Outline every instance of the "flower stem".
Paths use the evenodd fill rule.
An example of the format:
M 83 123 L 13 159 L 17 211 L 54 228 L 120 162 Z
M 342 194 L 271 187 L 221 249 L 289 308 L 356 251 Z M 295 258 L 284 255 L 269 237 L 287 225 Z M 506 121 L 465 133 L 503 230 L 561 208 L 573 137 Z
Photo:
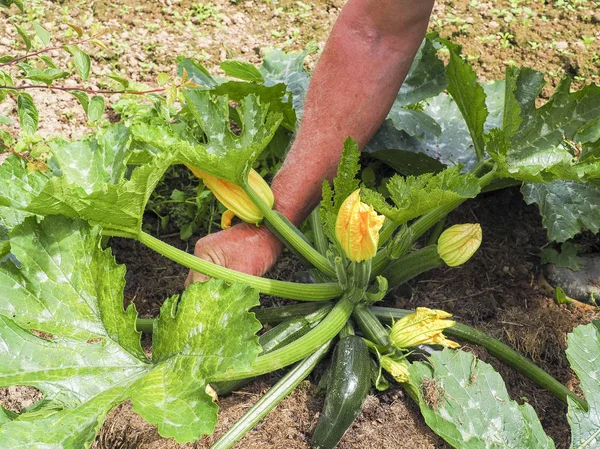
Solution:
M 286 397 L 296 388 L 298 384 L 308 376 L 329 349 L 331 345 L 331 340 L 316 350 L 315 352 L 296 365 L 250 408 L 247 413 L 230 428 L 210 449 L 229 449 L 247 433 Z
M 316 250 L 300 236 L 300 232 L 289 221 L 285 220 L 269 207 L 250 186 L 247 184 L 243 186 L 244 190 L 263 214 L 265 218 L 276 230 L 285 243 L 290 245 L 315 267 L 324 273 L 335 278 L 335 272 L 325 257 Z
M 350 317 L 355 306 L 344 296 L 334 307 L 330 313 L 312 330 L 292 343 L 263 356 L 259 356 L 250 368 L 244 371 L 229 371 L 209 380 L 214 381 L 234 380 L 242 378 L 253 377 L 277 370 L 296 362 L 310 355 L 324 344 L 334 338 L 340 331 Z
M 431 245 L 407 254 L 391 262 L 385 269 L 382 274 L 388 281 L 389 287 L 392 288 L 402 284 L 422 273 L 438 267 L 442 266 L 443 262 L 439 256 L 436 245 Z
M 365 336 L 367 338 L 380 347 L 388 347 L 391 343 L 389 333 L 373 313 L 372 311 L 363 305 L 358 305 L 353 312 L 353 317 L 356 323 Z
M 306 303 L 296 304 L 291 305 L 258 309 L 252 309 L 251 312 L 254 312 L 256 317 L 261 323 L 276 324 L 290 318 L 313 313 L 327 307 L 331 306 L 331 303 L 327 302 L 310 302 Z
M 585 410 L 589 409 L 588 404 L 559 382 L 524 356 L 503 343 L 467 325 L 457 323 L 453 326 L 443 330 L 444 334 L 485 348 L 489 354 L 521 373 L 540 387 L 547 390 L 558 399 L 567 404 L 569 397 Z M 371 307 L 370 309 L 379 320 L 389 323 L 414 312 L 400 309 L 379 307 Z
M 341 289 L 336 283 L 306 284 L 278 281 L 250 275 L 216 265 L 180 250 L 144 232 L 140 232 L 138 239 L 144 245 L 164 256 L 186 267 L 215 278 L 224 279 L 231 282 L 236 281 L 242 282 L 264 294 L 305 301 L 321 301 L 335 298 L 341 295 Z
M 316 248 L 320 254 L 325 255 L 329 247 L 329 243 L 326 236 L 324 231 L 323 224 L 320 218 L 320 206 L 316 206 L 313 210 L 309 216 L 309 220 L 311 228 L 313 232 L 315 243 Z

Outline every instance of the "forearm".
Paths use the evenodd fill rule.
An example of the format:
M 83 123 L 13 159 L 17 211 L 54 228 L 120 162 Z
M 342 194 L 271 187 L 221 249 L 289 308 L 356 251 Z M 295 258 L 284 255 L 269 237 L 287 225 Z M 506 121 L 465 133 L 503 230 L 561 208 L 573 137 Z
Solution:
M 349 0 L 334 27 L 314 73 L 306 100 L 303 119 L 295 141 L 282 168 L 273 181 L 277 209 L 283 213 L 293 222 L 300 223 L 320 199 L 322 180 L 334 178 L 343 147 L 343 143 L 349 135 L 363 148 L 383 122 L 407 73 L 425 33 L 433 1 L 418 2 L 399 0 Z

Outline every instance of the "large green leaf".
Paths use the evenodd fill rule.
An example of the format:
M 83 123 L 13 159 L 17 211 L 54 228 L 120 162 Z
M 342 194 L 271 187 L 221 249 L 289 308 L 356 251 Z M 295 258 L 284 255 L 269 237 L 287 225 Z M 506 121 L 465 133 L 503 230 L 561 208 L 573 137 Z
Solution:
M 185 140 L 168 128 L 141 124 L 131 127 L 136 140 L 154 146 L 170 157 L 176 158 L 178 162 L 197 168 L 239 185 L 243 184 L 254 161 L 272 138 L 282 119 L 281 114 L 270 112 L 268 104 L 264 104 L 252 94 L 239 100 L 240 106 L 236 109 L 240 130 L 238 134 L 231 129 L 229 100 L 227 96 L 213 97 L 210 92 L 195 89 L 185 91 L 186 104 L 206 136 L 206 142 L 194 141 L 192 136 Z
M 521 189 L 525 200 L 528 204 L 537 203 L 542 217 L 542 222 L 548 233 L 548 239 L 563 242 L 586 229 L 596 233 L 600 231 L 600 188 L 590 184 L 586 184 L 570 181 L 558 181 L 548 184 L 525 183 Z
M 600 365 L 598 358 L 600 351 L 600 334 L 595 324 L 590 324 L 583 326 L 579 326 L 567 337 L 568 345 L 566 352 L 568 360 L 579 379 L 581 388 L 589 405 L 589 410 L 585 411 L 569 399 L 569 409 L 567 417 L 571 427 L 571 447 L 575 449 L 592 449 L 600 446 L 600 385 L 598 381 L 600 377 Z
M 555 447 L 551 439 L 545 434 L 533 408 L 528 404 L 519 405 L 509 397 L 502 379 L 489 365 L 476 359 L 473 354 L 462 351 L 445 350 L 434 352 L 426 362 L 413 363 L 409 369 L 410 384 L 417 397 L 420 409 L 428 426 L 454 447 L 462 449 L 522 449 L 526 448 L 551 449 Z
M 498 175 L 533 182 L 549 182 L 555 179 L 561 179 L 578 181 L 600 177 L 600 161 L 595 157 L 578 158 L 568 142 L 574 140 L 579 131 L 596 122 L 600 113 L 600 86 L 588 85 L 578 91 L 570 92 L 570 79 L 564 78 L 549 101 L 539 108 L 535 108 L 535 100 L 541 86 L 541 76 L 530 70 L 523 72 L 509 71 L 509 88 L 506 103 L 504 133 L 492 133 L 488 138 L 488 152 L 498 165 Z M 510 99 L 511 93 L 516 99 Z M 521 119 L 519 123 L 517 112 Z
M 361 194 L 365 202 L 372 204 L 375 209 L 397 224 L 403 224 L 438 207 L 460 200 L 474 197 L 480 192 L 478 178 L 472 175 L 460 173 L 459 167 L 453 167 L 436 174 L 427 173 L 416 177 L 411 176 L 405 178 L 395 174 L 386 185 L 391 198 L 395 206 L 390 206 L 382 195 L 372 190 L 364 189 Z
M 467 125 L 456 103 L 447 93 L 442 93 L 427 100 L 422 112 L 435 121 L 441 127 L 441 134 L 437 136 L 432 132 L 422 132 L 416 137 L 396 128 L 391 120 L 386 120 L 375 136 L 368 144 L 365 151 L 389 164 L 393 167 L 405 168 L 406 152 L 419 153 L 432 160 L 432 164 L 418 163 L 401 173 L 408 174 L 420 174 L 430 170 L 412 171 L 421 167 L 428 167 L 438 161 L 447 166 L 463 165 L 468 170 L 475 164 L 476 160 L 473 144 Z M 483 85 L 488 113 L 484 128 L 487 131 L 501 126 L 504 101 L 504 81 L 498 81 Z M 425 123 L 420 122 L 421 129 L 427 129 Z
M 0 386 L 27 385 L 37 388 L 44 394 L 44 403 L 30 412 L 0 418 L 0 447 L 36 447 L 81 448 L 91 444 L 107 413 L 122 401 L 129 398 L 140 415 L 157 426 L 161 435 L 185 442 L 196 440 L 203 434 L 212 432 L 217 421 L 217 407 L 204 389 L 212 376 L 233 369 L 247 369 L 261 349 L 255 334 L 261 325 L 248 310 L 258 304 L 258 293 L 241 284 L 230 284 L 216 280 L 191 285 L 181 297 L 172 297 L 165 302 L 155 326 L 152 362 L 144 356 L 135 327 L 136 313 L 133 305 L 123 311 L 124 267 L 116 265 L 110 251 L 100 249 L 100 228 L 62 217 L 48 217 L 39 224 L 31 218 L 12 232 L 12 251 L 24 265 L 19 271 L 10 261 L 2 262 L 0 269 Z
M 40 215 L 62 215 L 74 218 L 81 218 L 93 224 L 100 224 L 105 229 L 132 237 L 137 236 L 140 232 L 144 210 L 149 197 L 166 170 L 174 161 L 169 155 L 163 154 L 151 157 L 148 163 L 134 169 L 128 179 L 125 175 L 129 136 L 127 129 L 117 125 L 106 132 L 82 141 L 53 143 L 50 147 L 60 167 L 61 176 L 52 177 L 35 197 L 30 200 L 23 211 Z

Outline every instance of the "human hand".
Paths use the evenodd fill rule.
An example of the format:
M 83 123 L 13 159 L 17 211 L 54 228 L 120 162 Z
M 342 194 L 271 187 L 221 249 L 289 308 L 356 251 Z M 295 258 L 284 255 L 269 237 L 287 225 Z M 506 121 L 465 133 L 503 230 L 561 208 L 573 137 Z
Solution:
M 276 261 L 283 248 L 283 244 L 267 229 L 263 226 L 258 227 L 248 223 L 240 223 L 230 228 L 204 237 L 198 240 L 195 246 L 194 255 L 200 258 L 230 269 L 261 277 Z M 208 280 L 206 275 L 190 270 L 185 283 L 185 287 L 194 282 Z

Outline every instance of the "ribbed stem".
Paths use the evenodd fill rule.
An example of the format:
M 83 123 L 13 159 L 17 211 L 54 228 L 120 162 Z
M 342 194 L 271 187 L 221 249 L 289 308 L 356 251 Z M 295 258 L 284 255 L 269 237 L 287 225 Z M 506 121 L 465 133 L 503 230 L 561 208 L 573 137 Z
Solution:
M 330 313 L 311 331 L 292 343 L 263 356 L 259 356 L 251 368 L 245 371 L 229 371 L 210 380 L 215 382 L 219 381 L 230 380 L 257 376 L 280 369 L 304 358 L 311 354 L 324 344 L 334 338 L 341 330 L 351 315 L 354 305 L 344 296 L 334 307 Z
M 296 365 L 250 408 L 248 412 L 233 425 L 210 449 L 229 449 L 247 433 L 285 398 L 294 390 L 299 383 L 307 377 L 330 348 L 331 342 L 327 342 L 319 348 L 312 354 Z
M 422 273 L 444 265 L 438 254 L 436 245 L 431 245 L 407 254 L 391 262 L 383 272 L 383 276 L 388 280 L 389 287 L 392 288 L 402 284 Z
M 251 311 L 255 313 L 256 318 L 263 324 L 277 324 L 289 318 L 311 314 L 324 308 L 333 307 L 332 303 L 328 302 L 307 302 L 309 303 L 296 304 L 283 306 L 258 309 L 252 309 Z
M 325 255 L 329 247 L 329 243 L 324 231 L 323 224 L 321 220 L 319 211 L 321 206 L 317 206 L 311 213 L 309 216 L 309 221 L 313 234 L 315 242 L 315 246 L 321 255 Z
M 249 185 L 242 186 L 250 198 L 264 215 L 266 220 L 275 228 L 284 241 L 288 243 L 316 268 L 322 272 L 330 276 L 335 277 L 335 273 L 333 269 L 326 258 L 316 250 L 302 238 L 298 235 L 299 231 L 293 227 L 291 223 L 285 221 L 272 210 Z
M 367 339 L 369 339 L 377 345 L 383 347 L 388 347 L 391 343 L 389 335 L 389 330 L 385 328 L 371 310 L 362 305 L 355 308 L 352 315 L 356 323 Z
M 256 289 L 262 293 L 290 299 L 305 301 L 321 301 L 335 298 L 340 296 L 342 292 L 340 287 L 336 283 L 304 284 L 273 280 L 250 275 L 216 265 L 180 250 L 142 231 L 137 239 L 144 245 L 164 256 L 186 267 L 215 278 L 224 279 L 231 282 L 236 281 L 242 282 Z
M 444 334 L 453 338 L 458 338 L 469 343 L 478 345 L 486 349 L 488 353 L 521 373 L 540 387 L 547 390 L 558 399 L 568 405 L 567 397 L 571 399 L 584 409 L 588 410 L 588 404 L 559 382 L 524 356 L 503 343 L 467 325 L 457 323 L 451 327 L 444 329 Z M 390 323 L 414 312 L 410 311 L 392 308 L 376 307 L 369 308 L 377 318 L 386 323 Z

